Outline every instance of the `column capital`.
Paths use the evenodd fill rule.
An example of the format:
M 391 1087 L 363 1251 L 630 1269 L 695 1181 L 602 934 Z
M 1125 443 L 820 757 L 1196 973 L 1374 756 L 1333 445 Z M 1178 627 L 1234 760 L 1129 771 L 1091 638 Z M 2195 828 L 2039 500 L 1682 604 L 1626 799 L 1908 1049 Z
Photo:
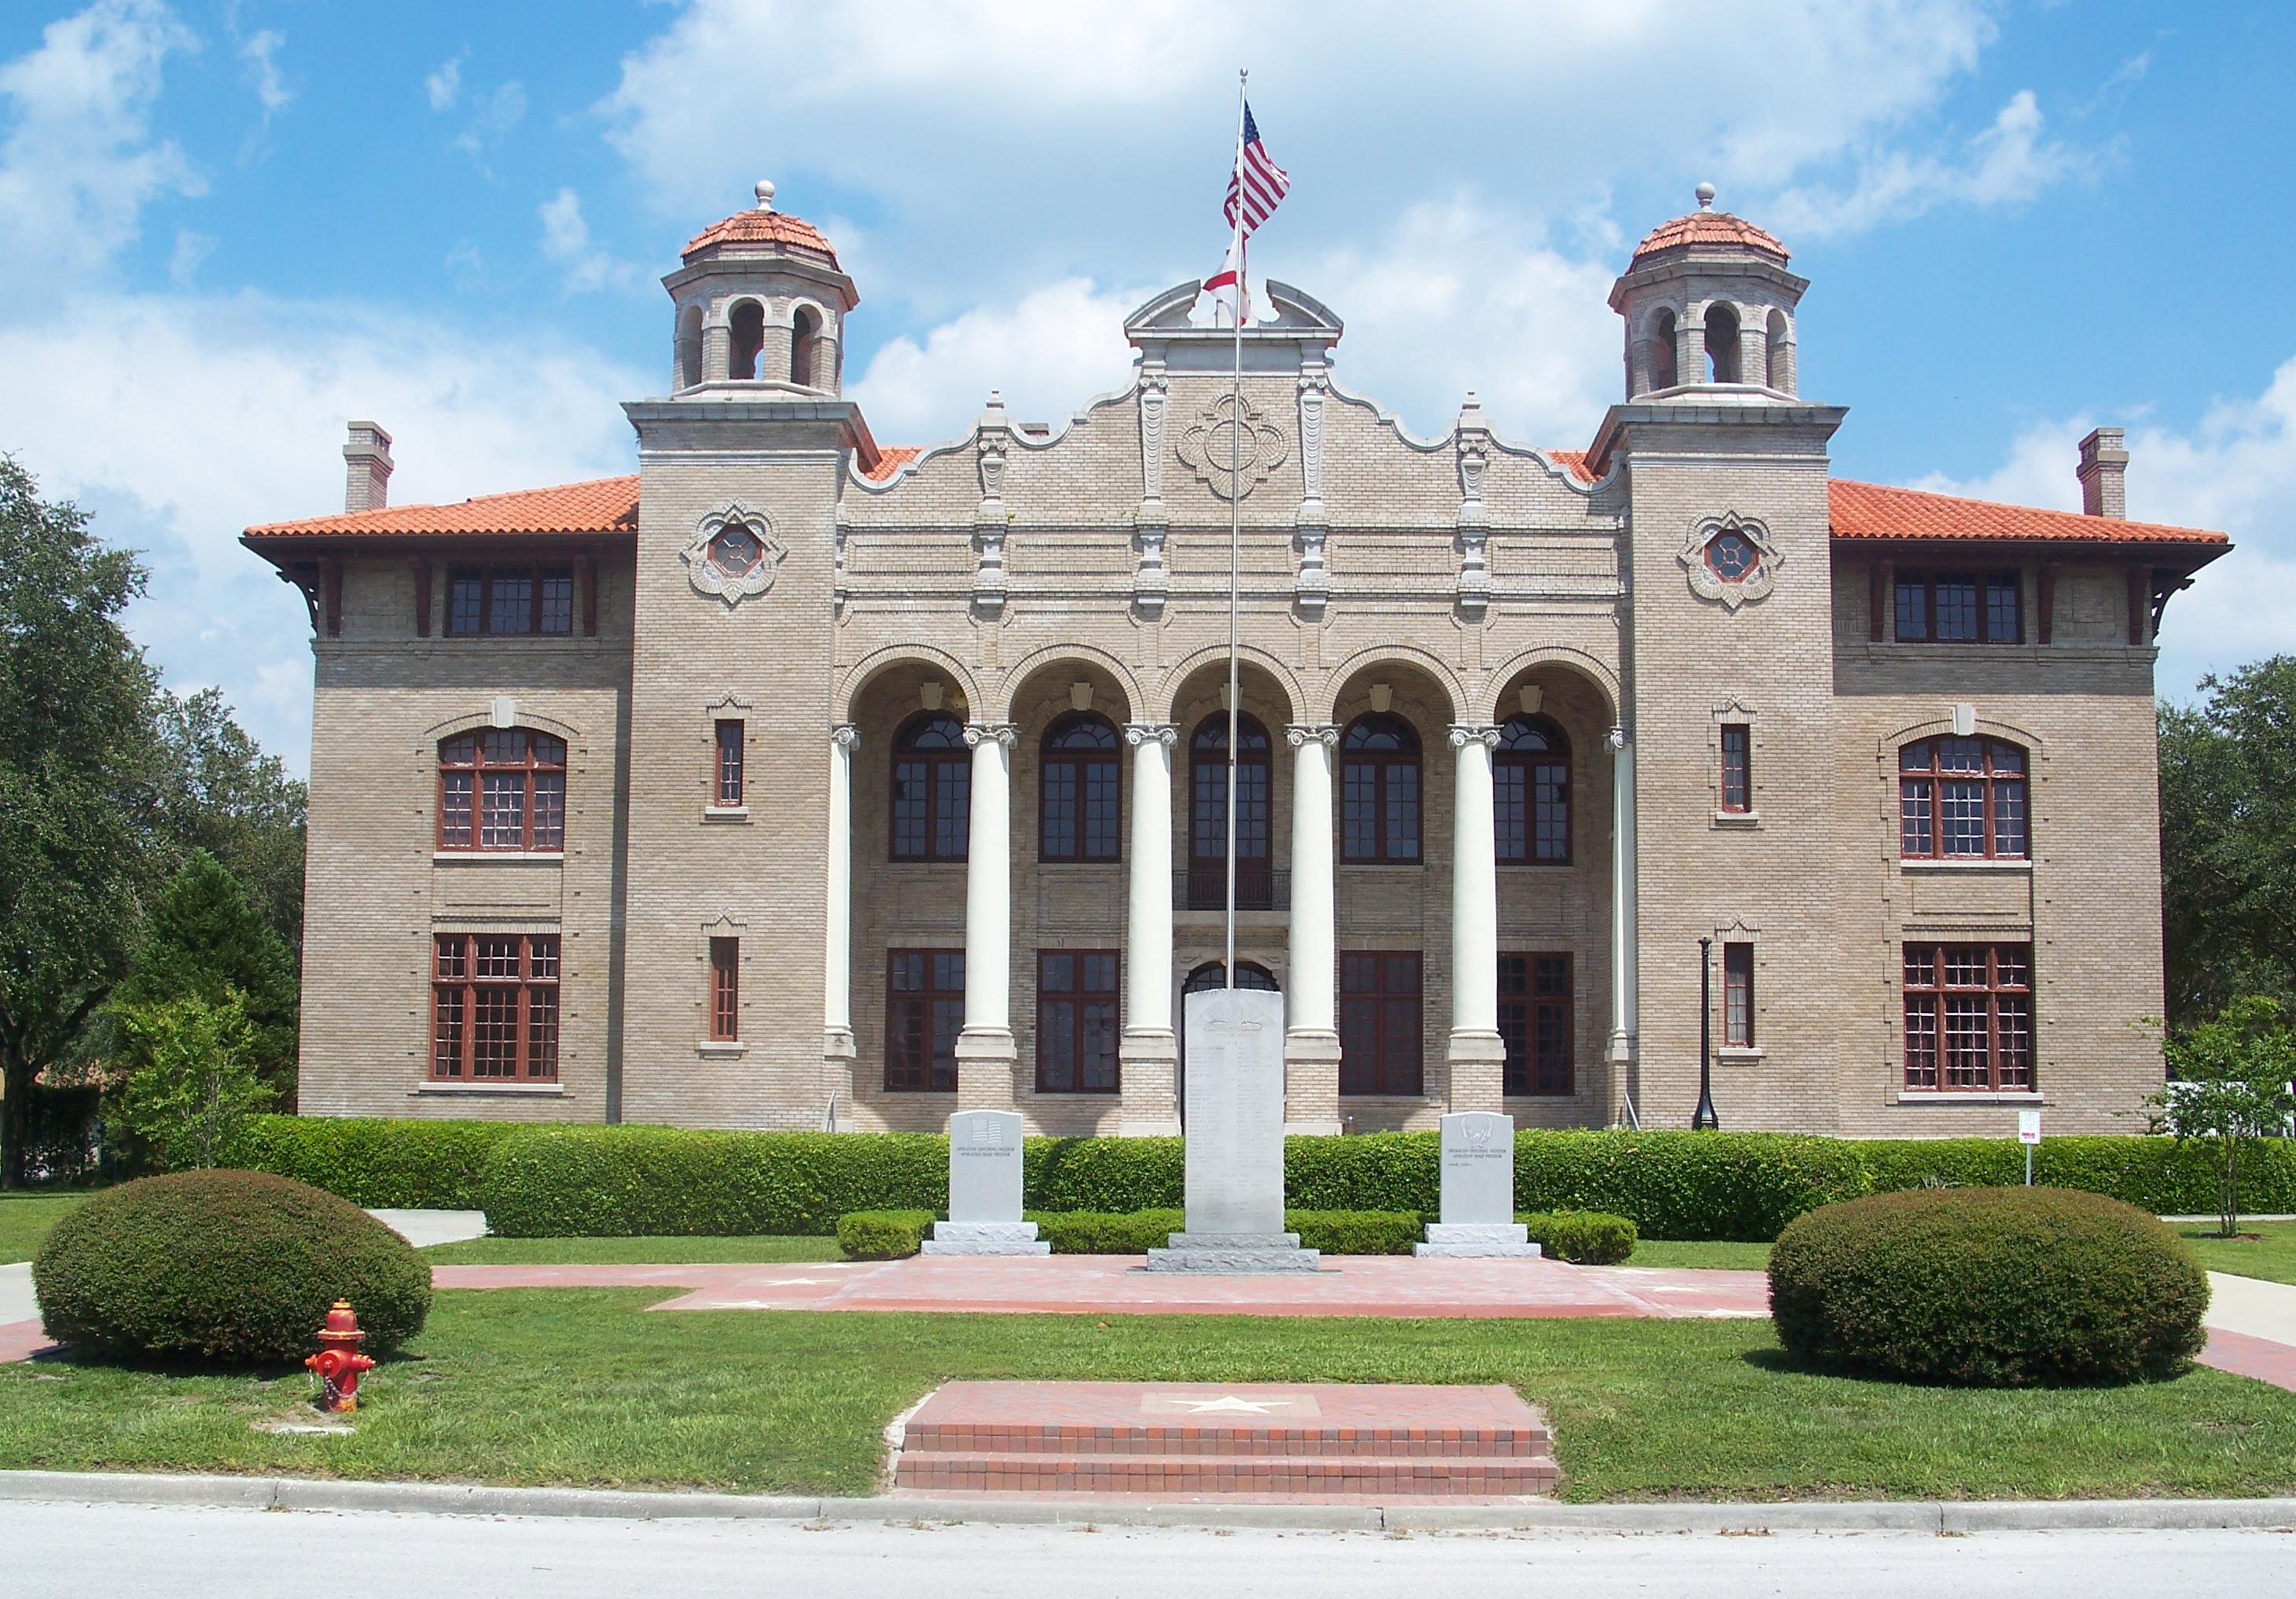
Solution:
M 1607 731 L 1604 741 L 1607 747 L 1615 752 L 1624 750 L 1630 742 L 1627 729 L 1622 726 L 1614 726 Z
M 1168 749 L 1176 744 L 1178 730 L 1176 726 L 1152 723 L 1127 723 L 1122 732 L 1128 743 L 1137 748 L 1154 741 Z
M 1451 746 L 1455 749 L 1463 749 L 1471 743 L 1480 743 L 1487 749 L 1496 750 L 1500 741 L 1501 730 L 1497 726 L 1472 724 L 1455 724 L 1450 726 L 1448 734 Z
M 840 724 L 832 729 L 830 738 L 832 745 L 849 752 L 857 748 L 860 742 L 860 730 L 853 724 Z
M 975 748 L 992 741 L 1009 750 L 1017 743 L 1017 726 L 1010 723 L 970 723 L 964 726 L 964 737 L 968 747 Z
M 1286 727 L 1285 737 L 1290 748 L 1300 750 L 1311 742 L 1321 744 L 1327 748 L 1337 745 L 1341 729 L 1335 725 L 1295 724 Z

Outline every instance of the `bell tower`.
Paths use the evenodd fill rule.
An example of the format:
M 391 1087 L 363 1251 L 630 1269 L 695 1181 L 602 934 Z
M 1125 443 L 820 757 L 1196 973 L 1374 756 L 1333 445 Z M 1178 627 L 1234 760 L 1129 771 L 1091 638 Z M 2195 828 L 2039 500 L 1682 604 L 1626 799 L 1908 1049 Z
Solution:
M 775 184 L 761 179 L 755 186 L 757 206 L 708 226 L 685 247 L 682 266 L 663 280 L 675 306 L 672 392 L 680 398 L 758 398 L 780 394 L 836 398 L 841 388 L 842 320 L 859 302 L 852 280 L 841 271 L 831 244 L 810 223 L 773 209 Z
M 1695 191 L 1698 209 L 1655 228 L 1637 249 L 1627 272 L 1615 283 L 1608 302 L 1625 322 L 1626 398 L 1712 402 L 1718 398 L 1792 400 L 1797 396 L 1794 313 L 1808 282 L 1786 270 L 1788 250 L 1774 234 L 1734 215 L 1711 209 L 1715 186 L 1702 182 Z

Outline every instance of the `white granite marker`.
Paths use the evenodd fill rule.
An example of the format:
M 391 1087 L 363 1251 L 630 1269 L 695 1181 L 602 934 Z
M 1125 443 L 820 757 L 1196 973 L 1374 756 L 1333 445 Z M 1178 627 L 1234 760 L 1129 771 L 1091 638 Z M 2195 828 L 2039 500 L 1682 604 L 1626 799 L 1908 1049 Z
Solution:
M 1447 1114 L 1440 1119 L 1440 1221 L 1426 1226 L 1427 1242 L 1414 1246 L 1419 1257 L 1538 1257 L 1542 1248 L 1528 1241 L 1526 1226 L 1514 1221 L 1513 1117 L 1488 1111 Z
M 1313 1271 L 1319 1267 L 1318 1251 L 1299 1248 L 1299 1236 L 1283 1231 L 1283 999 L 1280 992 L 1222 988 L 1186 995 L 1184 1003 L 1186 1048 L 1185 1173 L 1185 1231 L 1168 1235 L 1168 1248 L 1149 1250 L 1148 1271 L 1238 1273 Z
M 936 1222 L 932 1238 L 921 1245 L 923 1254 L 945 1256 L 1048 1255 L 1050 1243 L 1037 1240 L 1037 1225 L 1021 1219 L 1023 1188 L 1023 1119 L 1018 1112 L 982 1110 L 953 1113 L 949 1121 L 949 1220 Z

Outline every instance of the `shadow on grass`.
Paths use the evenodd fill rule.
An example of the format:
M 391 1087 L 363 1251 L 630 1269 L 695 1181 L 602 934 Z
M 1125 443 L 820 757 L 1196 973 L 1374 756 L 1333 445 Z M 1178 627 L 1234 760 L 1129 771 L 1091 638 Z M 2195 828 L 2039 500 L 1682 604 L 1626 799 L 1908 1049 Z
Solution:
M 1837 1379 L 1883 1387 L 1967 1390 L 2082 1392 L 2144 1388 L 2182 1380 L 2198 1368 L 2190 1361 L 2173 1370 L 2123 1378 L 2070 1379 L 2060 1377 L 2028 1382 L 1985 1382 L 1957 1380 L 1949 1376 L 1917 1374 L 1852 1364 L 1803 1360 L 1783 1348 L 1745 1349 L 1739 1357 L 1743 1363 L 1773 1374 Z

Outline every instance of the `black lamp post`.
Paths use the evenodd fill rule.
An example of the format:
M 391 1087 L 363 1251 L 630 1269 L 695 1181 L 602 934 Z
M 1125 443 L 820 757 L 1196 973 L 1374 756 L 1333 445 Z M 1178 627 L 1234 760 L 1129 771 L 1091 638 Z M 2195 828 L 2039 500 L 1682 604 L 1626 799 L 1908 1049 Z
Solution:
M 1702 938 L 1698 940 L 1701 950 L 1701 1051 L 1700 1096 L 1693 1124 L 1695 1130 L 1718 1130 L 1718 1120 L 1710 1093 L 1710 1065 L 1711 1053 L 1710 938 Z

